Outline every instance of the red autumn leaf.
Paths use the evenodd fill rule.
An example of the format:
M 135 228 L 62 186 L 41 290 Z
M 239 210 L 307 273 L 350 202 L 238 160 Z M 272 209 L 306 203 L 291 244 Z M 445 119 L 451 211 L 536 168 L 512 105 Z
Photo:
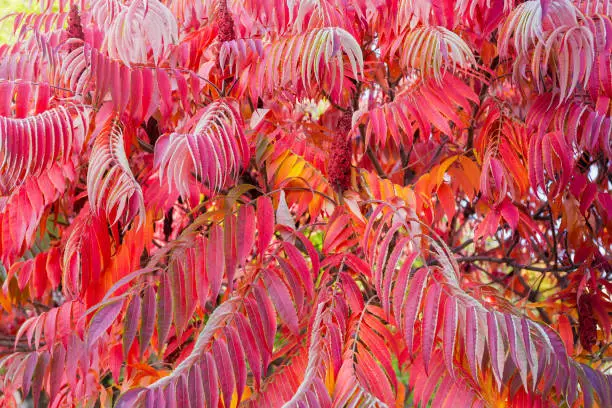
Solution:
M 262 407 L 407 406 L 612 406 L 612 378 L 601 363 L 611 359 L 611 273 L 612 191 L 609 174 L 612 157 L 612 22 L 606 2 L 534 1 L 297 1 L 263 0 L 193 2 L 148 0 L 70 2 L 41 0 L 38 11 L 9 12 L 12 22 L 0 36 L 0 263 L 0 406 L 33 404 L 135 407 L 228 406 Z

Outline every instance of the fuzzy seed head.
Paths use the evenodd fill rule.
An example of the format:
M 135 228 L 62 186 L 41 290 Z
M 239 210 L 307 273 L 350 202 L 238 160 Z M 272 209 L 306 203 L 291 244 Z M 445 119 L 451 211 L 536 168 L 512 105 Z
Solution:
M 74 3 L 69 14 L 68 21 L 68 25 L 67 30 L 68 38 L 76 38 L 84 40 L 84 33 L 82 28 L 81 19 L 78 6 Z
M 337 133 L 331 147 L 331 155 L 328 170 L 328 177 L 332 186 L 342 191 L 349 189 L 351 184 L 351 170 L 352 144 L 349 135 L 352 123 L 352 110 L 348 109 L 340 118 L 337 125 Z
M 228 9 L 226 0 L 220 0 L 219 3 L 217 22 L 218 26 L 218 38 L 219 42 L 233 41 L 236 38 L 234 30 L 234 23 L 233 18 L 231 13 Z
M 586 294 L 581 296 L 578 304 L 579 328 L 580 342 L 585 350 L 590 351 L 597 341 L 597 322 L 593 313 L 593 294 Z

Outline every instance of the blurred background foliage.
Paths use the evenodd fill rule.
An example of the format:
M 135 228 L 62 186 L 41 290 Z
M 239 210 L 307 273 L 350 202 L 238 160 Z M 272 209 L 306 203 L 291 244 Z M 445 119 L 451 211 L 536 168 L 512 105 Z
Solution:
M 8 43 L 13 43 L 12 34 L 12 26 L 14 18 L 10 15 L 16 12 L 32 11 L 36 11 L 37 7 L 37 3 L 26 0 L 25 1 L 13 0 L 0 0 L 0 44 Z

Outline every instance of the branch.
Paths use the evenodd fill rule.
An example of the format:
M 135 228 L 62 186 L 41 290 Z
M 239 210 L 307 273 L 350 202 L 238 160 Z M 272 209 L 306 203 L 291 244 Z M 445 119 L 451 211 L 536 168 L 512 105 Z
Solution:
M 451 251 L 454 253 L 456 253 L 464 249 L 468 246 L 473 243 L 473 239 L 468 239 L 461 244 L 457 246 L 452 248 Z
M 0 333 L 0 349 L 5 348 L 8 350 L 13 350 L 23 352 L 34 351 L 35 349 L 29 346 L 27 342 L 27 339 L 22 337 L 16 345 L 15 340 L 15 336 L 13 335 Z M 41 346 L 45 343 L 41 342 Z
M 511 258 L 498 258 L 486 256 L 467 256 L 465 257 L 457 257 L 456 260 L 458 262 L 488 262 L 502 264 L 506 264 L 512 267 L 522 269 L 534 271 L 539 272 L 565 272 L 572 271 L 579 268 L 582 265 L 578 264 L 579 265 L 574 264 L 565 266 L 557 267 L 540 267 L 529 265 L 525 265 L 517 263 Z
M 370 147 L 367 147 L 366 150 L 367 155 L 370 160 L 374 166 L 374 167 L 376 171 L 379 176 L 380 177 L 384 179 L 388 179 L 388 177 L 377 158 L 374 154 Z

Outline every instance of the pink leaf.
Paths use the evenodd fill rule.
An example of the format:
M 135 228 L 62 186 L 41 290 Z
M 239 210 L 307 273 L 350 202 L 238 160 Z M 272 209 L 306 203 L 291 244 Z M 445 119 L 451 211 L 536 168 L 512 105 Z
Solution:
M 108 303 L 101 308 L 95 313 L 90 322 L 87 337 L 88 344 L 91 345 L 111 326 L 118 316 L 123 306 L 123 299 L 119 299 Z
M 274 230 L 274 211 L 271 199 L 266 196 L 259 198 L 257 202 L 257 228 L 258 232 L 257 249 L 259 255 L 263 260 L 263 255 L 272 238 Z
M 526 355 L 528 358 L 529 364 L 531 367 L 531 372 L 533 383 L 533 388 L 535 389 L 538 379 L 538 360 L 535 348 L 532 337 L 530 333 L 529 322 L 526 318 L 521 318 L 521 327 L 522 339 L 525 347 Z
M 18 278 L 18 286 L 20 290 L 24 289 L 30 281 L 30 278 L 34 268 L 34 263 L 30 260 L 31 261 L 26 261 L 22 263 L 19 271 Z
M 224 334 L 228 344 L 228 350 L 231 358 L 235 379 L 236 386 L 237 400 L 241 400 L 243 391 L 246 384 L 247 372 L 246 367 L 244 350 L 242 346 L 242 343 L 239 339 L 239 335 L 234 327 L 228 326 L 224 328 Z
M 258 308 L 254 299 L 247 298 L 245 302 L 245 308 L 247 312 L 248 320 L 244 320 L 249 324 L 253 331 L 255 341 L 259 349 L 262 362 L 262 373 L 265 373 L 268 366 L 273 348 L 274 339 L 266 337 L 266 331 L 264 327 L 263 319 L 267 319 L 269 316 L 263 316 Z
M 307 295 L 311 297 L 314 296 L 314 288 L 313 279 L 316 279 L 316 277 L 311 276 L 311 273 L 305 260 L 302 255 L 296 247 L 292 244 L 287 242 L 283 242 L 283 248 L 287 255 L 291 265 L 297 270 L 302 281 L 303 286 L 306 290 Z
M 201 370 L 204 387 L 204 394 L 207 405 L 207 407 L 217 407 L 219 403 L 219 397 L 217 379 L 217 368 L 214 360 L 211 354 L 207 352 L 201 366 L 203 370 Z
M 254 285 L 253 290 L 255 297 L 255 302 L 246 302 L 249 304 L 256 304 L 258 313 L 261 317 L 264 335 L 268 347 L 268 351 L 271 353 L 273 348 L 277 326 L 277 315 L 272 301 L 263 284 L 261 285 Z
M 170 287 L 167 278 L 164 274 L 161 279 L 159 288 L 158 289 L 157 312 L 158 350 L 161 351 L 167 339 L 172 321 L 172 299 L 170 291 Z
M 177 403 L 177 399 L 176 382 L 172 382 L 165 388 L 164 397 L 164 398 L 167 403 L 167 407 L 170 408 L 179 408 Z
M 24 82 L 16 84 L 15 107 L 15 117 L 20 118 L 24 118 L 27 116 L 31 89 L 31 84 Z
M 183 275 L 183 265 L 178 261 L 172 263 L 167 270 L 167 274 L 171 296 L 172 312 L 177 333 L 179 337 L 186 328 L 189 318 L 185 302 L 185 291 Z
M 172 107 L 173 103 L 172 98 L 170 81 L 169 77 L 165 69 L 157 69 L 156 71 L 158 87 L 160 94 L 161 101 L 160 108 L 163 117 L 167 119 L 172 112 Z
M 30 353 L 26 360 L 25 367 L 23 372 L 22 387 L 24 393 L 26 396 L 29 392 L 35 367 L 36 367 L 37 359 L 38 356 L 37 353 Z
M 145 288 L 142 303 L 142 319 L 139 338 L 139 351 L 140 359 L 144 354 L 145 350 L 149 347 L 149 343 L 154 331 L 155 321 L 155 290 L 150 285 Z M 162 346 L 165 341 L 165 337 L 163 337 L 159 327 L 158 328 L 158 341 Z M 170 307 L 164 311 L 168 313 L 170 312 Z M 160 290 L 161 292 L 161 285 Z
M 39 355 L 37 363 L 34 372 L 32 380 L 32 394 L 34 402 L 34 406 L 38 407 L 40 400 L 40 394 L 43 387 L 43 382 L 47 372 L 49 364 L 50 358 L 49 352 L 45 351 Z
M 512 229 L 512 230 L 516 230 L 518 224 L 519 216 L 519 212 L 517 208 L 513 205 L 509 199 L 505 199 L 500 207 L 501 214 L 508 223 Z
M 204 399 L 204 391 L 202 378 L 201 373 L 201 369 L 199 365 L 193 365 L 190 370 L 188 376 L 188 387 L 189 399 L 191 406 L 202 407 L 205 405 Z
M 144 396 L 143 394 L 146 389 L 140 388 L 134 388 L 129 390 L 120 396 L 115 405 L 115 408 L 130 408 L 136 406 L 138 400 L 142 405 L 142 400 Z M 154 392 L 150 391 L 145 393 L 147 397 Z
M 398 272 L 393 291 L 393 312 L 396 325 L 400 325 L 402 321 L 402 308 L 406 294 L 411 271 L 415 253 L 408 256 L 412 259 L 412 263 L 408 258 L 404 263 Z
M 15 337 L 15 345 L 16 347 L 23 334 L 27 332 L 27 336 L 28 344 L 31 348 L 32 332 L 40 316 L 33 316 L 22 323 Z
M 122 64 L 118 61 L 112 61 L 111 69 L 110 73 L 111 77 L 111 95 L 114 106 L 115 111 L 122 112 L 120 104 L 122 99 L 122 94 L 128 91 L 122 88 L 121 79 L 121 75 L 120 73 Z
M 133 296 L 126 310 L 124 321 L 123 348 L 123 354 L 124 360 L 127 360 L 127 356 L 137 332 L 141 311 L 141 297 L 137 295 Z
M 424 285 L 427 280 L 430 271 L 426 268 L 422 268 L 417 271 L 412 279 L 407 299 L 404 305 L 404 337 L 406 341 L 408 353 L 411 353 L 413 349 L 414 324 L 419 311 L 424 289 Z
M 245 317 L 238 313 L 235 318 L 237 331 L 240 333 L 240 343 L 244 345 L 244 353 L 249 364 L 256 385 L 256 389 L 259 389 L 261 383 L 262 371 L 262 366 L 261 357 L 258 346 L 256 343 L 254 335 Z
M 82 343 L 77 334 L 72 333 L 68 341 L 67 349 L 70 351 L 67 353 L 65 370 L 67 382 L 76 382 L 76 376 L 80 355 L 81 345 Z
M 44 331 L 46 343 L 52 346 L 55 342 L 55 338 L 57 331 L 57 319 L 59 308 L 52 308 L 46 315 L 44 326 Z
M 232 395 L 235 387 L 234 373 L 227 368 L 232 367 L 232 360 L 226 342 L 220 338 L 213 343 L 213 355 L 217 364 L 218 376 L 223 396 L 224 406 L 231 406 Z
M 480 362 L 477 358 L 477 345 L 478 337 L 483 335 L 478 333 L 477 311 L 475 307 L 466 307 L 466 345 L 467 357 L 472 373 L 472 377 L 477 380 L 478 376 L 478 367 L 480 366 Z
M 489 211 L 483 221 L 482 220 L 476 229 L 474 236 L 474 240 L 477 240 L 482 237 L 486 238 L 487 237 L 494 235 L 498 228 L 499 227 L 500 215 L 496 210 L 491 210 L 493 211 Z
M 299 327 L 297 314 L 286 285 L 274 272 L 267 270 L 264 276 L 267 288 L 273 303 L 275 304 L 280 316 L 292 333 L 297 336 L 299 333 Z
M 242 205 L 239 210 L 238 215 L 236 233 L 239 238 L 237 241 L 237 249 L 238 265 L 243 265 L 245 262 L 252 249 L 255 238 L 255 212 L 252 206 L 248 205 Z
M 208 302 L 210 291 L 210 286 L 208 277 L 206 271 L 206 262 L 197 261 L 196 264 L 195 277 L 196 293 L 201 307 L 205 307 L 207 300 Z M 196 260 L 207 259 L 208 249 L 208 239 L 204 237 L 200 237 L 196 243 L 195 251 L 196 255 L 195 254 Z
M 519 329 L 520 325 L 520 321 L 518 317 L 507 314 L 505 316 L 506 325 L 510 347 L 511 356 L 519 370 L 519 374 L 525 390 L 528 391 L 527 378 L 528 362 L 524 344 L 519 337 L 520 335 Z
M 382 338 L 373 330 L 369 327 L 364 327 L 359 334 L 363 343 L 365 344 L 370 353 L 374 356 L 375 360 L 379 362 L 385 370 L 387 376 L 392 382 L 394 387 L 397 387 L 397 378 L 391 362 L 391 355 L 384 338 Z
M 384 311 L 388 315 L 390 314 L 391 304 L 391 290 L 392 282 L 397 279 L 397 275 L 395 271 L 398 262 L 407 244 L 410 242 L 411 238 L 407 237 L 404 237 L 397 242 L 387 262 L 383 278 L 382 287 L 382 292 L 381 297 Z M 411 265 L 416 257 L 417 253 L 413 252 L 408 254 L 404 262 Z
M 302 283 L 301 285 L 301 280 L 298 276 L 298 274 L 294 268 L 283 258 L 275 256 L 277 262 L 284 273 L 283 275 L 287 282 L 289 288 L 291 292 L 291 296 L 297 309 L 298 314 L 301 314 L 304 306 L 304 300 L 305 298 Z
M 387 232 L 386 230 L 386 235 L 380 245 L 378 255 L 376 258 L 376 269 L 374 270 L 375 274 L 375 283 L 378 290 L 382 291 L 382 286 L 383 272 L 385 264 L 385 261 L 390 250 L 391 241 L 393 240 L 397 231 L 402 227 L 402 223 L 395 223 Z M 383 295 L 383 301 L 387 301 L 386 300 Z
M 206 269 L 211 291 L 211 298 L 214 303 L 220 291 L 225 267 L 224 258 L 224 248 L 223 231 L 219 225 L 215 224 L 211 228 L 209 235 L 208 246 L 206 256 Z
M 142 109 L 139 116 L 141 118 L 145 118 L 149 116 L 149 111 L 151 108 L 151 104 L 157 89 L 156 83 L 153 79 L 153 73 L 151 69 L 142 69 L 142 85 L 143 91 L 141 100 L 140 105 Z
M 236 234 L 236 228 L 237 220 L 235 216 L 232 214 L 225 218 L 225 224 L 223 229 L 224 255 L 225 268 L 227 280 L 228 292 L 232 293 L 237 263 L 237 242 L 239 239 Z
M 57 343 L 53 349 L 53 353 L 51 358 L 49 378 L 49 393 L 51 398 L 51 402 L 54 402 L 57 398 L 61 383 L 63 378 L 64 372 L 66 352 L 62 344 Z
M 187 380 L 184 375 L 180 375 L 176 383 L 176 406 L 181 407 L 190 406 L 189 395 L 187 388 Z M 212 405 L 207 405 L 210 406 Z
M 363 298 L 363 294 L 355 281 L 349 274 L 345 272 L 340 272 L 340 278 L 347 302 L 350 307 L 352 312 L 359 313 L 364 309 L 365 303 Z
M 377 362 L 373 359 L 371 354 L 367 352 L 364 352 L 357 354 L 357 359 L 356 374 L 361 381 L 366 383 L 373 395 L 385 402 L 389 407 L 394 400 L 393 393 L 388 378 Z
M 429 364 L 433 350 L 437 326 L 439 305 L 441 298 L 441 286 L 435 283 L 429 287 L 425 300 L 423 316 L 422 340 L 423 358 L 425 369 L 428 374 L 429 371 Z
M 10 116 L 12 112 L 11 111 L 11 103 L 13 98 L 14 90 L 14 83 L 11 81 L 2 81 L 0 84 L 0 116 Z
M 183 110 L 188 111 L 190 110 L 191 106 L 188 91 L 188 85 L 186 80 L 180 71 L 174 71 L 174 75 L 176 82 L 180 98 L 183 105 Z
M 128 104 L 129 98 L 130 100 L 131 95 L 128 89 L 131 89 L 131 71 L 129 67 L 122 65 L 120 71 L 120 78 L 122 90 L 121 98 L 119 101 L 119 112 L 124 112 Z M 141 95 L 137 94 L 136 96 L 131 96 L 137 98 Z
M 142 100 L 143 92 L 143 81 L 142 70 L 131 70 L 131 89 L 129 95 L 131 96 L 130 101 L 130 116 L 136 120 L 142 120 L 141 111 Z
M 496 315 L 494 311 L 487 313 L 488 339 L 493 372 L 498 384 L 498 389 L 501 389 L 503 378 L 503 373 L 505 362 L 505 357 L 503 339 L 500 332 Z
M 454 375 L 454 353 L 456 341 L 458 318 L 457 298 L 450 296 L 446 298 L 444 314 L 443 342 L 444 350 L 444 355 L 446 366 L 453 377 Z

